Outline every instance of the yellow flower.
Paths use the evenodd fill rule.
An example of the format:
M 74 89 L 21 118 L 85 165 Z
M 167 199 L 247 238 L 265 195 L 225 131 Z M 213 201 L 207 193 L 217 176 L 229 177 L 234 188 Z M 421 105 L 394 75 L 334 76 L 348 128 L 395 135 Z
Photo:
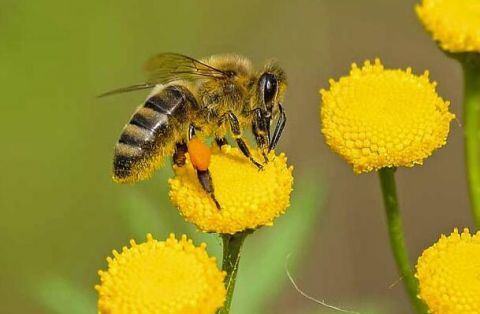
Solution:
M 194 224 L 202 231 L 231 234 L 265 225 L 272 225 L 274 218 L 284 213 L 289 204 L 290 195 L 293 181 L 292 172 L 293 168 L 287 166 L 287 157 L 283 154 L 276 156 L 272 150 L 268 156 L 270 161 L 264 165 L 264 169 L 260 171 L 236 148 L 225 145 L 221 150 L 217 149 L 212 152 L 211 161 L 209 168 L 215 190 L 215 195 L 222 209 L 217 208 L 209 195 L 205 193 L 198 181 L 195 171 L 188 158 L 185 166 L 175 168 L 175 177 L 169 180 L 171 200 L 178 208 L 187 221 Z M 259 160 L 258 152 L 253 152 L 254 156 Z
M 98 309 L 99 314 L 161 313 L 178 314 L 194 313 L 199 314 L 212 314 L 224 303 L 226 292 L 223 281 L 226 273 L 219 271 L 214 257 L 208 257 L 205 243 L 196 248 L 184 234 L 178 241 L 172 233 L 166 241 L 157 241 L 148 233 L 146 243 L 136 244 L 132 239 L 130 248 L 124 247 L 121 253 L 113 251 L 114 258 L 107 257 L 108 271 L 99 271 L 101 283 L 95 287 L 99 294 Z
M 423 0 L 422 4 L 416 6 L 416 11 L 419 18 L 427 30 L 432 33 L 434 40 L 438 41 L 443 49 L 450 52 L 480 52 L 480 1 L 476 0 Z
M 436 83 L 429 81 L 427 72 L 420 76 L 413 75 L 408 67 L 406 71 L 385 69 L 378 58 L 373 65 L 367 60 L 362 68 L 353 63 L 349 76 L 343 77 L 338 81 L 330 80 L 330 90 L 320 90 L 322 98 L 321 116 L 322 130 L 328 145 L 348 162 L 353 165 L 353 170 L 357 173 L 367 172 L 385 167 L 411 166 L 419 164 L 435 150 L 445 144 L 450 122 L 455 116 L 448 111 L 449 103 L 438 96 L 435 91 Z
M 468 314 L 479 313 L 480 309 L 480 232 L 474 235 L 470 235 L 469 230 L 465 229 L 461 235 L 456 228 L 453 233 L 449 236 L 442 235 L 438 242 L 424 251 L 422 255 L 418 260 L 416 268 L 417 272 L 416 276 L 419 281 L 420 297 L 428 306 L 431 312 L 437 314 Z

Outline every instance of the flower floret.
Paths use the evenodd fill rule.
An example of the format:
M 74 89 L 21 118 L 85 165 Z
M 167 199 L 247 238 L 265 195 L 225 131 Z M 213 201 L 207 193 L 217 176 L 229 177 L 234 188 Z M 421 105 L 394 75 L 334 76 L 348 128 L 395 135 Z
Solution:
M 422 3 L 416 6 L 416 12 L 419 18 L 425 27 L 432 35 L 434 40 L 438 41 L 442 49 L 451 52 L 480 52 L 480 2 L 475 0 L 423 0 Z
M 424 159 L 431 155 L 434 150 L 444 145 L 449 131 L 449 123 L 455 116 L 448 111 L 449 103 L 436 94 L 436 82 L 430 82 L 428 71 L 419 76 L 413 74 L 411 69 L 386 69 L 377 58 L 373 64 L 368 61 L 361 68 L 353 64 L 349 75 L 341 78 L 337 81 L 330 80 L 330 89 L 320 91 L 322 99 L 321 113 L 322 131 L 329 147 L 352 165 L 355 172 L 360 173 L 380 169 L 384 167 L 412 166 L 418 164 L 422 164 Z
M 205 243 L 197 247 L 184 235 L 178 241 L 173 234 L 165 241 L 157 241 L 149 234 L 145 243 L 137 244 L 132 239 L 130 248 L 124 247 L 121 253 L 113 250 L 113 258 L 107 257 L 108 270 L 99 272 L 101 283 L 95 287 L 99 294 L 98 305 L 98 312 L 102 314 L 155 313 L 184 314 L 190 313 L 203 314 L 213 314 L 224 303 L 226 292 L 223 281 L 226 274 L 217 268 L 215 258 L 208 256 Z
M 460 234 L 456 228 L 449 236 L 442 235 L 438 242 L 424 251 L 418 260 L 416 267 L 417 272 L 416 276 L 419 282 L 419 296 L 428 306 L 431 312 L 435 314 L 470 314 L 477 313 L 480 308 L 480 233 L 471 235 L 467 228 Z

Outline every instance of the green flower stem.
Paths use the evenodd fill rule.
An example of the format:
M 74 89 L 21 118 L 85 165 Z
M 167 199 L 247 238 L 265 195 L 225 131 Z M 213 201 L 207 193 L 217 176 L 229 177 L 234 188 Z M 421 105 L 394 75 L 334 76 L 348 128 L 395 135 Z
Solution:
M 463 61 L 464 79 L 464 108 L 463 108 L 465 151 L 465 159 L 471 205 L 476 226 L 480 228 L 480 143 L 480 67 L 477 63 Z
M 378 171 L 386 213 L 390 243 L 399 273 L 400 273 L 408 295 L 413 306 L 418 314 L 422 314 L 427 313 L 427 306 L 417 297 L 418 293 L 418 287 L 416 279 L 411 268 L 405 242 L 401 219 L 398 199 L 396 191 L 395 174 L 395 168 L 384 168 Z
M 226 299 L 223 307 L 218 312 L 218 314 L 227 314 L 230 312 L 230 308 L 234 291 L 240 258 L 240 253 L 242 245 L 245 239 L 249 232 L 242 232 L 231 235 L 229 234 L 222 234 L 223 244 L 223 253 L 222 270 L 227 273 L 225 280 L 226 288 Z

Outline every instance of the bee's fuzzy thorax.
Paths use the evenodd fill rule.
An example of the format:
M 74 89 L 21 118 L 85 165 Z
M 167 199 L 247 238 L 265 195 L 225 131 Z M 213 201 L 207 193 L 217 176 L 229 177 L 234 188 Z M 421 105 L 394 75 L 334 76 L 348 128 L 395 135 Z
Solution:
M 237 54 L 223 54 L 219 55 L 214 55 L 202 60 L 207 64 L 211 66 L 220 70 L 230 70 L 242 75 L 251 74 L 249 73 L 254 73 L 253 63 L 247 58 Z

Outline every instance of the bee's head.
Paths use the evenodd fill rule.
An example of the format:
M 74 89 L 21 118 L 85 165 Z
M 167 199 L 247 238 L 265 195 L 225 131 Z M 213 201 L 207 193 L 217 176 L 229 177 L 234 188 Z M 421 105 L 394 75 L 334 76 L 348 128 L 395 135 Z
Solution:
M 269 151 L 275 147 L 282 133 L 286 121 L 286 117 L 281 105 L 287 85 L 285 72 L 279 66 L 274 63 L 268 63 L 265 67 L 263 71 L 258 77 L 254 101 L 254 109 L 257 114 L 253 124 L 253 130 L 255 130 L 257 141 L 262 146 L 267 142 Z M 273 135 L 274 136 L 270 137 L 270 127 L 274 118 L 278 117 Z
M 267 64 L 263 72 L 260 76 L 258 83 L 258 93 L 257 98 L 268 115 L 271 116 L 278 111 L 279 103 L 283 101 L 284 94 L 286 89 L 286 76 L 284 71 L 277 64 L 271 63 L 272 64 Z

